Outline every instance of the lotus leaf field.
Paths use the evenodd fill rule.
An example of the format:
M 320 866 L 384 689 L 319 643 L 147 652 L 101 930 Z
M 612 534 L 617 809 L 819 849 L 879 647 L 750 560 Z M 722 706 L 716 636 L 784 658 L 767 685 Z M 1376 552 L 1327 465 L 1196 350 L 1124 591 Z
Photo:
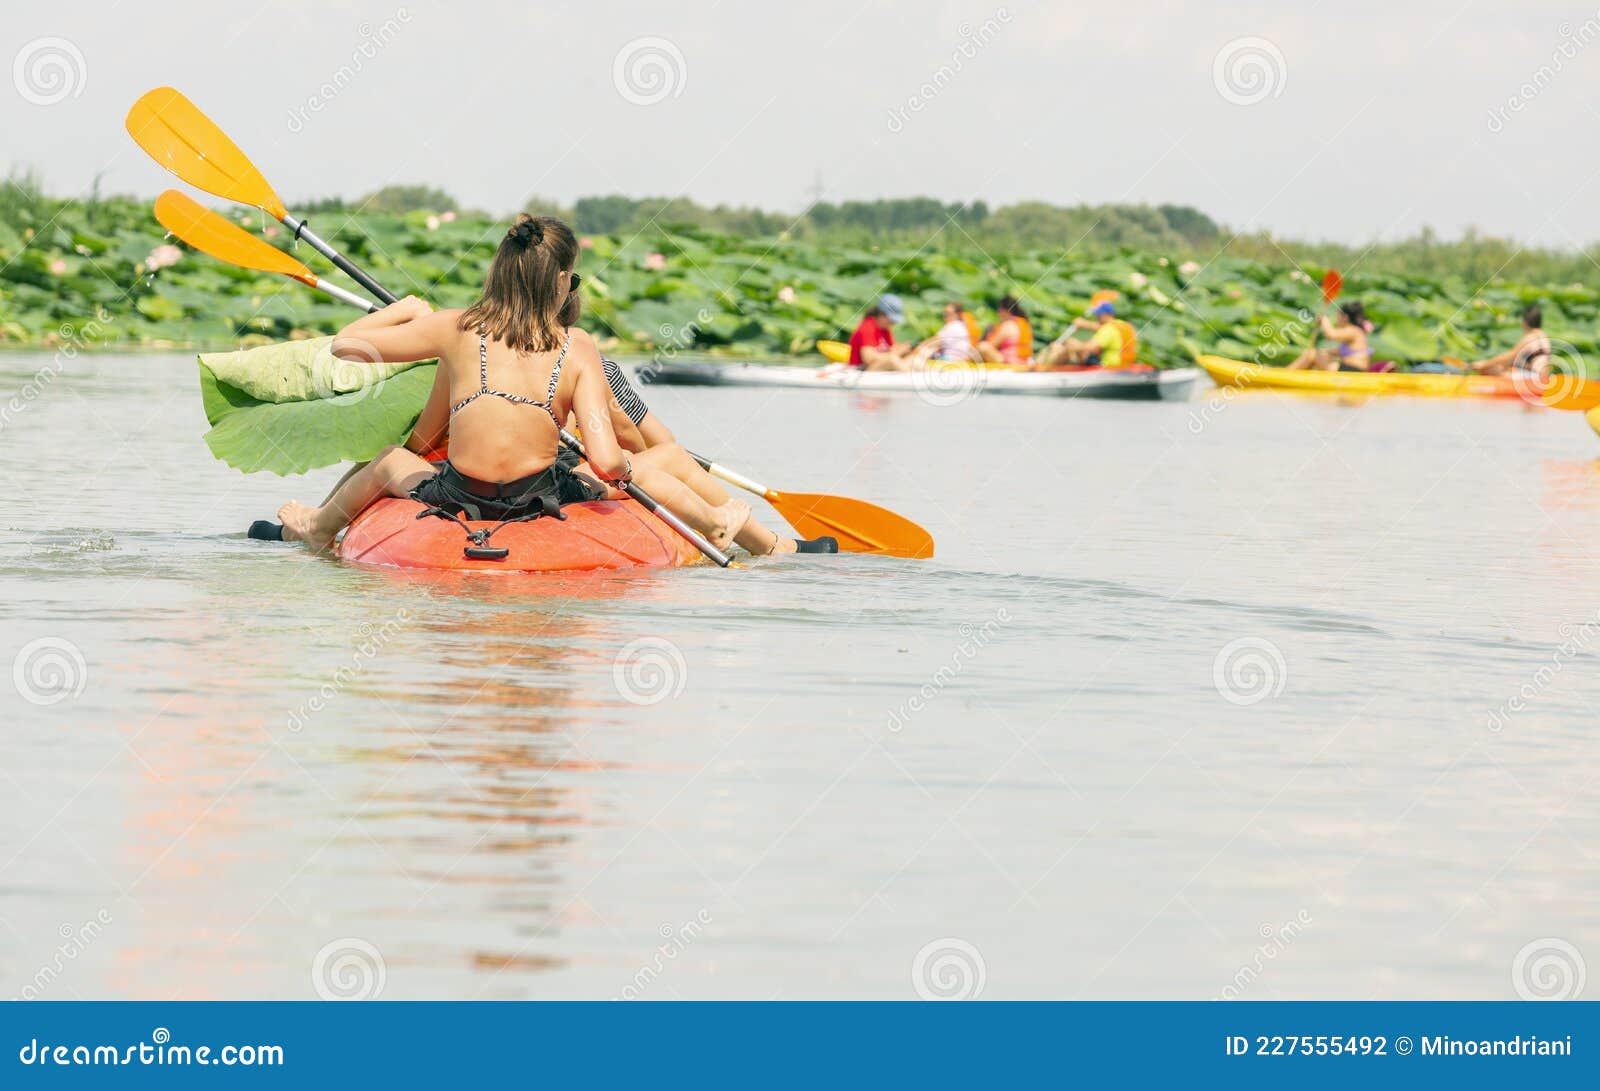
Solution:
M 779 235 L 752 239 L 670 224 L 643 232 L 584 237 L 585 325 L 619 353 L 688 353 L 744 358 L 809 357 L 817 339 L 846 337 L 866 304 L 883 290 L 898 293 L 908 305 L 908 337 L 932 333 L 943 301 L 958 297 L 987 319 L 993 297 L 1010 292 L 1025 301 L 1040 337 L 1053 337 L 1103 288 L 1120 291 L 1122 311 L 1142 330 L 1143 358 L 1162 366 L 1182 365 L 1201 352 L 1283 363 L 1306 338 L 1305 315 L 1318 309 L 1321 267 L 1263 263 L 1232 256 L 1102 250 L 1089 257 L 1044 248 L 987 253 L 968 240 L 966 250 L 826 245 Z M 231 348 L 333 332 L 351 317 L 347 308 L 279 277 L 227 267 L 166 237 L 145 202 L 121 198 L 73 201 L 42 198 L 0 204 L 0 346 L 50 346 L 71 341 L 94 347 Z M 1521 307 L 1539 301 L 1562 360 L 1578 360 L 1596 349 L 1600 293 L 1581 285 L 1536 285 L 1364 273 L 1359 266 L 1345 268 L 1345 297 L 1363 300 L 1376 325 L 1376 356 L 1404 363 L 1480 355 L 1512 344 Z M 465 305 L 474 294 L 505 223 L 476 213 L 334 213 L 315 220 L 317 230 L 396 291 L 421 295 L 439 306 Z M 285 250 L 295 246 L 278 225 L 255 212 L 226 212 Z M 330 279 L 341 279 L 303 245 L 297 256 Z

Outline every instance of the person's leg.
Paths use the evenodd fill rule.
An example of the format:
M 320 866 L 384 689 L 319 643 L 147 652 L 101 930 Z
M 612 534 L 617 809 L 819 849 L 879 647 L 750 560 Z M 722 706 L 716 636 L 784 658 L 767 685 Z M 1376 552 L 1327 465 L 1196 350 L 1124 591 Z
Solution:
M 986 343 L 980 343 L 976 348 L 983 362 L 993 363 L 997 363 L 1001 362 L 1001 354 L 993 345 Z
M 321 507 L 314 508 L 292 501 L 283 505 L 278 512 L 286 540 L 301 540 L 317 549 L 326 549 L 353 517 L 375 500 L 385 495 L 403 497 L 424 480 L 437 472 L 437 467 L 404 448 L 396 446 L 387 449 L 371 461 L 348 475 Z
M 1314 369 L 1325 371 L 1337 371 L 1339 367 L 1339 358 L 1334 350 L 1320 349 L 1315 354 Z
M 636 471 L 642 466 L 657 468 L 669 473 L 687 485 L 712 509 L 719 509 L 733 499 L 714 477 L 705 471 L 684 448 L 675 443 L 654 446 L 632 458 Z M 753 555 L 793 552 L 797 546 L 794 539 L 781 536 L 765 527 L 752 514 L 734 537 L 734 542 Z
M 1285 367 L 1289 370 L 1304 370 L 1312 368 L 1316 363 L 1318 354 L 1316 348 L 1308 348 L 1299 355 L 1296 359 Z
M 862 347 L 862 357 L 864 366 L 866 371 L 900 371 L 909 369 L 909 361 L 903 356 L 898 354 L 892 349 L 884 350 L 871 347 Z
M 741 500 L 724 497 L 724 502 L 716 505 L 708 504 L 685 483 L 650 457 L 649 451 L 630 456 L 634 469 L 634 481 L 640 488 L 720 549 L 725 550 L 742 530 L 751 513 L 750 505 Z M 594 478 L 594 473 L 584 462 L 573 471 Z M 613 488 L 607 495 L 613 499 L 624 499 L 626 494 Z

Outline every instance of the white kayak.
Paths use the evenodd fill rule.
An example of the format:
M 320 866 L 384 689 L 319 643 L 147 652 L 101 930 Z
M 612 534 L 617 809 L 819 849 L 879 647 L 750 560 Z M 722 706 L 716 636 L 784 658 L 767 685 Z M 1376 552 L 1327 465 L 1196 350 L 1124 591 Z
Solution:
M 951 403 L 979 393 L 1141 400 L 1188 398 L 1200 373 L 1197 368 L 1155 369 L 1144 367 L 1120 368 L 1074 368 L 1032 371 L 1018 368 L 933 364 L 924 369 L 910 372 L 868 371 L 835 363 L 820 368 L 761 364 L 672 361 L 638 366 L 640 380 L 659 385 L 742 386 L 843 390 L 866 392 L 916 392 L 926 400 Z

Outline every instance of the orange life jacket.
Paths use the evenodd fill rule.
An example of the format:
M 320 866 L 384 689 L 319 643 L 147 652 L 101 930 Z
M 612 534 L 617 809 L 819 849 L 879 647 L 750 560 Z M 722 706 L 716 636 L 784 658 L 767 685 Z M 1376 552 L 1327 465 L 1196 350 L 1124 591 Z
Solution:
M 1120 355 L 1120 366 L 1126 366 L 1131 365 L 1137 362 L 1137 332 L 1131 323 L 1118 319 L 1113 319 L 1113 323 L 1118 329 L 1122 337 L 1122 345 Z
M 961 319 L 967 329 L 972 345 L 976 346 L 982 339 L 982 333 L 978 321 L 971 312 L 963 310 L 960 314 Z
M 1017 349 L 1018 356 L 1022 361 L 1030 360 L 1033 356 L 1033 334 L 1031 323 L 1027 318 L 1020 316 L 1014 316 L 1013 320 L 1017 323 L 1019 331 L 1019 337 Z

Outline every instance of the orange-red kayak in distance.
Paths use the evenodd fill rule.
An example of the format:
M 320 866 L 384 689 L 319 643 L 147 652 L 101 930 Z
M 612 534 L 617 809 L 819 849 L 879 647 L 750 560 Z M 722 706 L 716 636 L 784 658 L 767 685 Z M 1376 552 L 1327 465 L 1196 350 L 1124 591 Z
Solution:
M 418 518 L 425 506 L 410 499 L 381 498 L 353 519 L 337 549 L 344 561 L 366 565 L 413 569 L 515 573 L 574 572 L 678 567 L 702 560 L 699 552 L 658 518 L 631 500 L 578 503 L 561 508 L 566 519 L 550 517 L 506 525 L 495 531 L 488 545 L 509 550 L 509 556 L 499 560 L 471 559 L 463 551 L 471 543 L 459 523 L 438 517 Z M 493 522 L 467 522 L 472 530 L 492 528 Z

